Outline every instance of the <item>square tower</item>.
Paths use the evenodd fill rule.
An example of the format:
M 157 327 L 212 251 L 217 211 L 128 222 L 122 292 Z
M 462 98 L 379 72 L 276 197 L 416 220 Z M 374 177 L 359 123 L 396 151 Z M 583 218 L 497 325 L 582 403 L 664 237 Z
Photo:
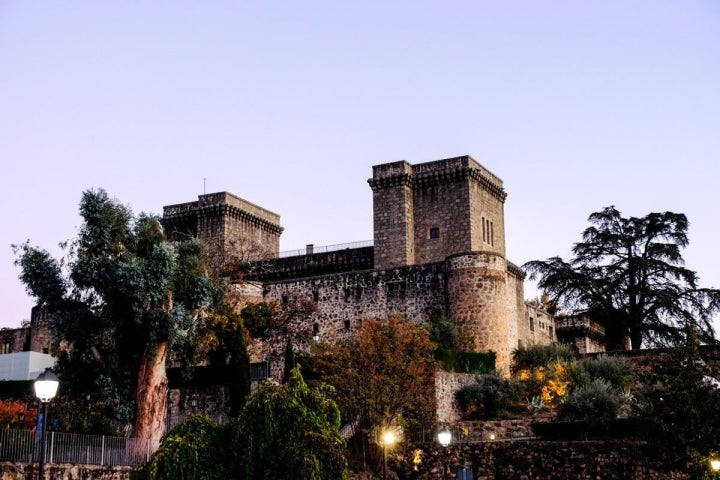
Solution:
M 485 251 L 505 256 L 504 202 L 507 195 L 500 179 L 468 155 L 414 165 L 404 161 L 373 166 L 373 177 L 368 181 L 373 191 L 375 268 L 382 269 L 399 266 L 444 261 L 448 256 L 458 253 L 477 251 Z
M 274 213 L 227 192 L 219 192 L 199 196 L 198 201 L 166 206 L 163 209 L 162 223 L 169 241 L 180 241 L 192 238 L 198 238 L 208 244 L 216 247 L 223 253 L 245 261 L 257 260 L 277 257 L 279 252 L 279 240 L 283 229 L 280 225 L 280 216 Z

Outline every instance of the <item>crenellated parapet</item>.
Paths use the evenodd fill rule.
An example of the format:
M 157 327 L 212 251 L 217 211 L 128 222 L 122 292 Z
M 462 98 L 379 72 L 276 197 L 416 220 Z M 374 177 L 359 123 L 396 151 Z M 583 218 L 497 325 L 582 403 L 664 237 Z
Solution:
M 404 161 L 373 166 L 373 176 L 368 182 L 373 192 L 375 263 L 376 268 L 385 268 L 441 261 L 448 256 L 459 252 L 487 250 L 505 255 L 504 204 L 507 195 L 502 180 L 467 155 L 414 165 Z
M 279 250 L 279 239 L 283 229 L 280 225 L 280 216 L 272 212 L 227 192 L 218 192 L 199 196 L 198 201 L 164 206 L 162 222 L 169 241 L 181 241 L 190 238 L 198 238 L 219 248 L 224 252 L 246 260 L 277 257 Z

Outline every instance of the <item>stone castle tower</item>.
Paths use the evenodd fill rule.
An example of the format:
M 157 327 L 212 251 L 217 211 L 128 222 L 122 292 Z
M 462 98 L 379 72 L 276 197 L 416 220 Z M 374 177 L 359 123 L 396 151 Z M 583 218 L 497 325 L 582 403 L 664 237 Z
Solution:
M 461 252 L 486 251 L 505 256 L 504 211 L 504 202 L 507 195 L 504 191 L 502 181 L 468 155 L 416 165 L 403 161 L 373 166 L 373 177 L 368 181 L 373 191 L 375 269 L 442 261 L 449 256 Z
M 190 238 L 197 238 L 218 248 L 222 253 L 234 256 L 243 260 L 255 260 L 278 257 L 280 235 L 283 229 L 280 225 L 280 216 L 227 192 L 199 195 L 198 201 L 166 206 L 163 209 L 162 223 L 169 241 L 181 241 Z
M 502 181 L 469 156 L 463 156 L 415 165 L 403 161 L 375 166 L 369 183 L 373 191 L 374 223 L 374 268 L 381 269 L 445 261 L 446 313 L 457 321 L 463 348 L 476 351 L 492 350 L 496 352 L 499 365 L 508 365 L 511 352 L 518 344 L 518 320 L 524 310 L 523 287 L 524 272 L 505 260 L 504 203 L 506 196 Z

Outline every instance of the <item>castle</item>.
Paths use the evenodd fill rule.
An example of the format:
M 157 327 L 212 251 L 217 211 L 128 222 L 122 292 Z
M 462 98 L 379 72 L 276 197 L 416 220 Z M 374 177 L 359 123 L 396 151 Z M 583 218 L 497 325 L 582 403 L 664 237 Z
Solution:
M 480 352 L 495 351 L 497 369 L 503 373 L 509 370 L 512 351 L 519 346 L 534 343 L 546 343 L 557 339 L 553 317 L 539 307 L 524 300 L 524 272 L 505 257 L 504 203 L 507 195 L 500 179 L 468 155 L 413 165 L 405 161 L 376 165 L 368 182 L 373 193 L 374 240 L 371 245 L 359 244 L 329 251 L 317 251 L 311 244 L 300 254 L 281 257 L 278 248 L 282 229 L 278 215 L 226 192 L 201 195 L 197 201 L 164 207 L 162 222 L 169 240 L 175 241 L 194 236 L 218 247 L 225 253 L 249 261 L 242 286 L 244 294 L 252 301 L 275 301 L 291 311 L 295 298 L 313 300 L 317 308 L 305 315 L 288 315 L 287 333 L 302 350 L 313 338 L 331 342 L 350 334 L 356 323 L 367 317 L 383 319 L 392 314 L 403 314 L 408 321 L 425 325 L 433 315 L 443 315 L 456 321 L 462 349 Z M 279 376 L 282 368 L 284 338 L 264 341 L 250 347 L 254 362 L 267 362 L 271 376 Z
M 417 324 L 426 324 L 437 314 L 455 320 L 462 349 L 480 352 L 495 351 L 497 370 L 508 372 L 512 350 L 520 346 L 557 340 L 573 344 L 581 354 L 604 351 L 604 328 L 584 317 L 552 317 L 537 301 L 524 301 L 524 272 L 505 257 L 504 203 L 507 196 L 501 180 L 468 155 L 413 165 L 405 161 L 376 165 L 368 182 L 373 194 L 374 241 L 320 248 L 308 244 L 304 250 L 283 255 L 279 251 L 281 228 L 279 215 L 227 192 L 200 195 L 197 201 L 164 206 L 162 222 L 169 241 L 199 238 L 221 253 L 245 265 L 244 277 L 232 286 L 247 302 L 276 302 L 285 310 L 287 322 L 282 336 L 254 341 L 249 347 L 256 377 L 282 375 L 282 354 L 288 335 L 300 350 L 307 350 L 312 340 L 334 341 L 352 334 L 353 327 L 367 317 L 382 319 L 396 313 Z M 17 329 L 0 329 L 0 353 L 47 352 L 50 345 L 46 310 L 35 307 L 30 325 Z M 313 301 L 313 311 L 297 312 L 298 302 Z

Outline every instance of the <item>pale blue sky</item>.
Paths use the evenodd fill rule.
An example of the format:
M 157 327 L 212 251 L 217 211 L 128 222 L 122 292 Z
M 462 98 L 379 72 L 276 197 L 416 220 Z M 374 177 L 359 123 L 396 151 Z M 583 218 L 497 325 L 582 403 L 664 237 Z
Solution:
M 505 181 L 508 258 L 518 264 L 555 255 L 568 256 L 592 212 L 614 203 L 627 216 L 671 209 L 689 215 L 691 245 L 685 252 L 688 267 L 700 273 L 702 285 L 720 287 L 718 192 L 720 172 L 720 1 L 549 1 L 247 2 L 243 1 L 63 2 L 0 0 L 0 156 L 3 184 L 0 238 L 0 326 L 18 326 L 30 313 L 31 303 L 18 279 L 10 244 L 29 240 L 58 254 L 57 242 L 73 237 L 79 224 L 77 206 L 82 190 L 101 187 L 137 211 L 160 213 L 163 205 L 193 200 L 203 191 L 229 191 L 278 213 L 285 228 L 280 250 L 372 239 L 372 200 L 368 184 L 372 165 L 404 159 L 414 164 L 468 153 Z

